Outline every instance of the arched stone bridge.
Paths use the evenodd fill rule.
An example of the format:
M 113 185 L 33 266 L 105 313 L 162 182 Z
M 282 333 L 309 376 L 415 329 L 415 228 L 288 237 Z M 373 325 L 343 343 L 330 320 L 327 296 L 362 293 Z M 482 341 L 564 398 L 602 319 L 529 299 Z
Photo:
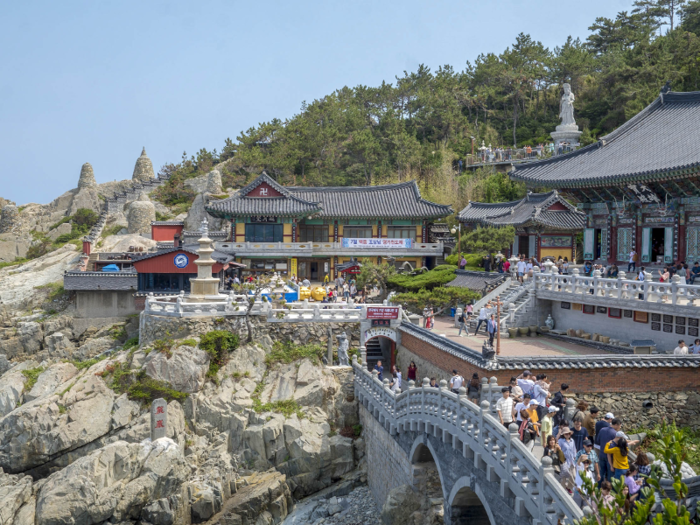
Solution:
M 376 378 L 376 372 L 371 374 L 353 358 L 355 392 L 359 402 L 368 459 L 368 483 L 380 508 L 391 489 L 407 483 L 418 490 L 426 468 L 436 468 L 439 475 L 444 501 L 444 521 L 446 525 L 469 524 L 553 525 L 570 522 L 585 516 L 557 480 L 548 457 L 539 462 L 519 439 L 517 433 L 511 433 L 490 414 L 488 401 L 483 401 L 481 407 L 450 391 L 443 385 L 439 388 L 431 388 L 425 383 L 420 387 L 412 386 L 397 396 Z

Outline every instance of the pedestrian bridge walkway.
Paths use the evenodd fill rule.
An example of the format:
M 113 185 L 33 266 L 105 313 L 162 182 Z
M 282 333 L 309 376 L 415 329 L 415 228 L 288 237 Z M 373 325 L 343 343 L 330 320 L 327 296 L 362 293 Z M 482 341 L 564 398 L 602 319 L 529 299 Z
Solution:
M 466 391 L 459 395 L 449 391 L 444 380 L 439 388 L 429 388 L 426 379 L 419 387 L 410 382 L 408 390 L 396 395 L 373 374 L 364 369 L 354 357 L 355 391 L 359 404 L 368 454 L 368 482 L 378 505 L 382 505 L 390 489 L 407 484 L 420 491 L 420 473 L 426 463 L 434 462 L 442 485 L 445 524 L 531 524 L 536 525 L 570 523 L 585 516 L 583 512 L 558 482 L 549 458 L 537 459 L 519 440 L 517 432 L 507 430 L 489 412 L 489 402 L 484 400 L 479 407 L 466 399 Z

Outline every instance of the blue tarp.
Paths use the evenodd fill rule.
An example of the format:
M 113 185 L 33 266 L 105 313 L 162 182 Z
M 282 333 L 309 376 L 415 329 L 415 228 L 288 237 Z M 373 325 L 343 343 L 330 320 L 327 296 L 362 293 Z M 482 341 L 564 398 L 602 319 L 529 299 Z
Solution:
M 110 264 L 103 267 L 102 270 L 104 272 L 119 272 L 120 270 L 118 266 L 114 264 Z

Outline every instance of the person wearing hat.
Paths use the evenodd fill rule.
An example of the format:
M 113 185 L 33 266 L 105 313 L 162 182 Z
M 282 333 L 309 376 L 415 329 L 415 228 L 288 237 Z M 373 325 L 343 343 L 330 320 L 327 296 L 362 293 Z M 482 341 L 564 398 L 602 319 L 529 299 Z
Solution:
M 595 436 L 598 435 L 602 428 L 609 427 L 611 423 L 614 418 L 614 416 L 611 412 L 607 412 L 604 416 L 602 420 L 596 422 L 595 427 Z M 595 437 L 594 439 L 594 446 L 599 452 L 600 448 L 595 442 Z
M 551 406 L 545 409 L 544 416 L 540 419 L 541 427 L 540 433 L 541 435 L 541 443 L 547 443 L 548 437 L 552 434 L 553 426 L 553 416 L 559 410 L 555 407 Z
M 578 452 L 576 458 L 577 464 L 580 457 L 585 455 L 592 461 L 589 468 L 593 476 L 594 481 L 600 481 L 599 458 L 598 454 L 593 447 L 593 442 L 589 439 L 585 439 L 583 442 L 583 449 Z
M 566 426 L 563 425 L 559 427 L 558 443 L 564 455 L 565 461 L 562 466 L 560 478 L 561 483 L 567 490 L 571 491 L 575 483 L 576 447 L 572 437 L 573 432 Z
M 584 501 L 582 495 L 585 489 L 583 486 L 583 478 L 588 477 L 593 483 L 593 476 L 590 469 L 592 462 L 588 455 L 582 454 L 576 461 L 576 467 L 573 499 L 581 509 L 584 505 Z
M 510 396 L 510 391 L 509 387 L 502 387 L 502 396 L 496 403 L 496 410 L 499 416 L 499 420 L 507 430 L 513 421 L 513 400 Z

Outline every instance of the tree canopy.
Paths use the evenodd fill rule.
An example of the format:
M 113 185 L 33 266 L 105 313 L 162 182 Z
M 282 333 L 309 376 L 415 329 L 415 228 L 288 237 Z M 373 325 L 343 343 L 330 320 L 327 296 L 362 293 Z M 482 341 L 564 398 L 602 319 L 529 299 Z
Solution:
M 246 183 L 263 170 L 283 184 L 323 186 L 368 185 L 417 179 L 425 197 L 436 202 L 464 206 L 468 200 L 511 200 L 524 196 L 523 188 L 492 172 L 460 173 L 459 163 L 483 142 L 497 147 L 533 145 L 551 141 L 549 134 L 559 123 L 559 104 L 563 83 L 568 82 L 576 96 L 575 109 L 576 121 L 583 131 L 582 142 L 590 142 L 621 125 L 651 102 L 668 79 L 674 91 L 700 90 L 700 0 L 636 0 L 629 11 L 620 12 L 615 18 L 598 17 L 590 27 L 590 34 L 584 37 L 571 36 L 551 50 L 530 35 L 521 32 L 505 50 L 478 55 L 461 70 L 447 64 L 432 70 L 424 64 L 377 86 L 343 87 L 317 100 L 302 103 L 299 112 L 286 120 L 274 119 L 241 132 L 234 140 L 228 138 L 220 152 L 203 150 L 163 169 L 174 177 L 159 193 L 162 201 L 175 205 L 193 198 L 182 185 L 183 179 L 205 173 L 215 165 L 220 167 L 225 186 Z

